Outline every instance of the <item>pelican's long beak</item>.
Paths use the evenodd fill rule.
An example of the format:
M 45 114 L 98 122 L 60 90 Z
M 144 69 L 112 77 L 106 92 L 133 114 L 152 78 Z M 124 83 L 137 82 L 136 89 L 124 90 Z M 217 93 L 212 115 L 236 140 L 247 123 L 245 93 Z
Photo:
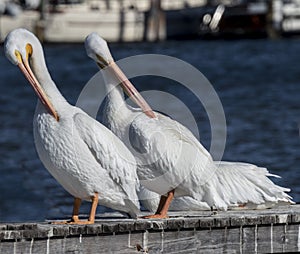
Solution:
M 150 106 L 136 89 L 123 72 L 114 61 L 113 61 L 108 64 L 108 70 L 112 72 L 119 80 L 122 88 L 132 101 L 136 103 L 148 117 L 152 118 L 156 118 L 156 116 Z M 99 65 L 100 68 L 103 68 L 102 65 Z
M 49 112 L 49 113 L 53 115 L 56 120 L 59 121 L 59 117 L 58 114 L 54 108 L 48 97 L 45 93 L 43 89 L 33 73 L 29 64 L 28 59 L 31 54 L 31 47 L 26 47 L 26 52 L 27 56 L 25 60 L 23 58 L 20 52 L 16 50 L 15 54 L 18 60 L 18 66 L 35 91 L 39 99 Z

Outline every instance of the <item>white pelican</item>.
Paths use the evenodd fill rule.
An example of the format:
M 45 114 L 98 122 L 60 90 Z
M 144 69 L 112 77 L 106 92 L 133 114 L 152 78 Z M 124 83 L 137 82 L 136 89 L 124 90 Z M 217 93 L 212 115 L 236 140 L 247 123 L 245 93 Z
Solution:
M 80 109 L 69 104 L 60 93 L 52 79 L 47 69 L 41 44 L 32 33 L 24 29 L 17 29 L 10 32 L 5 41 L 5 53 L 7 57 L 13 64 L 18 66 L 34 89 L 39 99 L 37 105 L 33 121 L 35 145 L 39 156 L 44 165 L 54 178 L 75 198 L 71 223 L 78 224 L 94 224 L 96 208 L 98 203 L 105 206 L 128 213 L 133 217 L 137 217 L 139 210 L 139 205 L 136 191 L 139 186 L 136 170 L 136 165 L 134 157 L 126 147 L 111 131 L 89 116 Z M 78 216 L 81 200 L 93 201 L 88 221 L 80 220 Z
M 95 33 L 91 33 L 86 39 L 85 44 L 88 56 L 96 62 L 100 68 L 104 69 L 103 74 L 108 95 L 108 99 L 105 114 L 107 123 L 111 130 L 127 144 L 128 138 L 136 151 L 135 155 L 138 165 L 138 174 L 141 184 L 148 189 L 161 195 L 160 203 L 155 214 L 146 218 L 166 218 L 169 206 L 174 196 L 190 196 L 213 208 L 226 210 L 230 207 L 237 207 L 249 204 L 259 205 L 273 203 L 293 203 L 290 196 L 285 193 L 291 190 L 275 185 L 267 176 L 271 176 L 266 169 L 249 164 L 222 162 L 220 167 L 213 160 L 209 153 L 186 127 L 164 115 L 153 112 L 113 60 L 106 42 Z M 134 108 L 126 104 L 122 88 L 128 95 L 135 94 L 133 100 L 142 110 Z

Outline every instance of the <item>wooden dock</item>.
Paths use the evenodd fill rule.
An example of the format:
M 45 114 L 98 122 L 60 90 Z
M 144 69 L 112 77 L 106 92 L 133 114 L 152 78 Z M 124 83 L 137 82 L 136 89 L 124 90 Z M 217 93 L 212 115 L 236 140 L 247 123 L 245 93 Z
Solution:
M 274 209 L 218 212 L 172 212 L 169 219 L 161 220 L 148 220 L 140 219 L 136 220 L 98 215 L 95 225 L 57 225 L 46 222 L 38 223 L 0 223 L 0 254 L 11 253 L 50 253 L 137 253 L 141 252 L 148 253 L 256 253 L 295 252 L 300 251 L 300 205 L 287 206 Z

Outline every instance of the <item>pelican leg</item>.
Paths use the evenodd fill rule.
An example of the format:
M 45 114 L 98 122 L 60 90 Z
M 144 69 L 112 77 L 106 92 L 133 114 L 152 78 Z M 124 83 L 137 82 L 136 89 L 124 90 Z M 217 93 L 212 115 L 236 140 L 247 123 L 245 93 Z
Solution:
M 80 198 L 76 198 L 74 199 L 73 212 L 72 217 L 70 221 L 56 222 L 52 222 L 55 224 L 93 224 L 95 221 L 95 216 L 98 203 L 98 197 L 99 197 L 98 193 L 96 193 L 92 196 L 91 197 L 92 203 L 90 213 L 88 220 L 80 220 L 79 217 L 79 209 L 81 204 L 81 200 Z
M 165 196 L 161 196 L 160 199 L 159 205 L 155 214 L 159 214 L 163 208 L 164 205 L 167 199 L 167 197 Z
M 73 213 L 71 222 L 68 223 L 71 224 L 94 224 L 95 220 L 96 209 L 98 204 L 98 197 L 99 197 L 98 193 L 96 193 L 92 196 L 91 197 L 92 203 L 90 213 L 88 220 L 79 220 L 78 213 L 79 215 L 79 209 L 81 202 L 81 200 L 77 198 L 75 198 L 74 202 Z
M 75 223 L 79 221 L 79 209 L 81 205 L 81 199 L 79 198 L 75 198 L 74 201 L 73 207 L 73 211 L 72 215 L 71 222 Z
M 175 190 L 171 190 L 168 194 L 167 197 L 161 196 L 160 202 L 157 210 L 155 214 L 153 215 L 145 216 L 141 218 L 150 219 L 161 219 L 168 218 L 168 217 L 167 213 L 170 205 L 174 197 Z
M 53 224 L 76 224 L 80 221 L 79 218 L 79 210 L 81 203 L 81 199 L 75 197 L 74 200 L 73 207 L 73 211 L 72 215 L 71 220 L 67 221 L 57 221 L 51 223 Z
M 95 216 L 98 203 L 99 194 L 97 193 L 95 193 L 93 197 L 92 195 L 92 203 L 89 217 L 88 221 L 91 223 L 89 224 L 93 224 L 95 221 Z

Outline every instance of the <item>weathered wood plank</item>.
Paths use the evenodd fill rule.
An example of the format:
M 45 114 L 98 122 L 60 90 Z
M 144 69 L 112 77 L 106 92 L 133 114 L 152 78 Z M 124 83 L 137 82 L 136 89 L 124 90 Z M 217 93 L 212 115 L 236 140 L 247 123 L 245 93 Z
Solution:
M 284 234 L 285 232 L 284 239 L 284 247 L 283 245 L 284 252 L 298 252 L 300 251 L 299 234 L 299 225 L 286 225 L 284 228 Z
M 242 228 L 242 252 L 245 253 L 249 252 L 256 253 L 257 253 L 258 246 L 257 235 L 258 230 L 257 225 L 255 226 Z
M 97 216 L 96 224 L 91 225 L 66 225 L 50 224 L 46 222 L 40 223 L 18 223 L 0 224 L 0 253 L 111 253 L 136 253 L 144 251 L 151 253 L 250 253 L 294 252 L 300 251 L 300 205 L 295 205 L 288 207 L 283 207 L 275 209 L 259 210 L 216 212 L 176 212 L 170 212 L 170 219 L 160 220 L 128 219 L 119 215 L 106 214 Z
M 268 226 L 259 226 L 257 229 L 257 239 L 258 243 L 257 250 L 258 253 L 273 253 L 273 225 L 271 224 Z

